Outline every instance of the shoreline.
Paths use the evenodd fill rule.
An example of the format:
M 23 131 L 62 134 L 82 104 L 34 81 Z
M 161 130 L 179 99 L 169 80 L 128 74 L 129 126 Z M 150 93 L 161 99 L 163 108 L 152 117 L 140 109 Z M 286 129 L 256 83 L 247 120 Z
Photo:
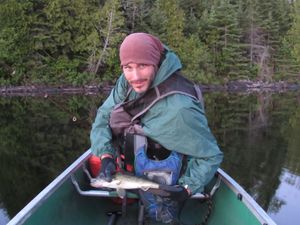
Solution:
M 47 97 L 48 95 L 65 94 L 80 94 L 89 95 L 104 94 L 108 94 L 113 87 L 112 85 L 103 85 L 98 85 L 69 86 L 65 85 L 59 86 L 33 85 L 23 86 L 4 86 L 0 87 L 0 96 L 42 96 Z M 295 91 L 300 90 L 300 84 L 293 83 L 289 83 L 284 81 L 275 82 L 249 81 L 231 81 L 226 84 L 222 85 L 210 84 L 199 84 L 200 88 L 202 92 L 245 92 L 250 93 L 261 92 L 278 92 Z

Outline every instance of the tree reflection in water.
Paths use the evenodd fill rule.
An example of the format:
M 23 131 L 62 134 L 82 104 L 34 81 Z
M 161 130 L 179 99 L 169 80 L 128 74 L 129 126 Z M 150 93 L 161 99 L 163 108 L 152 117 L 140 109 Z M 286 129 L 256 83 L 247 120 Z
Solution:
M 95 105 L 98 105 L 102 98 L 92 99 L 82 96 L 75 96 L 67 97 L 62 95 L 48 98 L 30 98 L 26 97 L 4 98 L 0 99 L 0 164 L 0 199 L 8 213 L 12 217 L 72 162 L 89 147 L 89 132 L 91 121 L 94 119 L 89 117 L 96 115 L 91 112 L 96 110 Z M 72 118 L 76 116 L 76 121 Z
M 248 191 L 258 202 L 265 210 L 275 211 L 281 214 L 280 207 L 285 204 L 290 204 L 283 199 L 276 201 L 276 191 L 282 181 L 280 179 L 285 168 L 287 168 L 294 173 L 299 175 L 300 161 L 300 141 L 299 137 L 300 125 L 300 115 L 299 93 L 272 94 L 268 93 L 260 94 L 226 94 L 222 95 L 216 94 L 207 94 L 205 97 L 208 118 L 214 133 L 216 135 L 220 145 L 225 154 L 225 158 L 222 167 Z M 294 214 L 294 219 L 296 219 L 297 214 Z
M 270 206 L 268 210 L 268 214 L 279 224 L 286 224 L 288 225 L 295 224 L 295 221 L 298 217 L 299 212 L 300 192 L 300 176 L 292 173 L 288 169 L 283 169 L 280 179 L 280 184 L 276 191 L 276 192 L 271 202 Z

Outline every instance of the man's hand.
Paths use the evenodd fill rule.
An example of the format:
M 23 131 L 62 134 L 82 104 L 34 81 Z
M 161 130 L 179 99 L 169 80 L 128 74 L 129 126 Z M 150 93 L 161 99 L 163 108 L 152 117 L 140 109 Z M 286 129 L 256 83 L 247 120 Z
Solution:
M 116 167 L 114 159 L 111 157 L 105 157 L 101 159 L 101 167 L 99 175 L 99 178 L 106 180 L 107 182 L 111 182 L 112 180 L 112 176 L 115 172 L 116 174 Z
M 158 195 L 162 197 L 169 198 L 172 200 L 177 201 L 184 201 L 190 197 L 191 195 L 191 194 L 190 190 L 182 186 L 178 185 L 174 186 L 164 185 L 160 185 L 160 188 L 158 189 L 149 189 L 148 191 L 156 195 Z

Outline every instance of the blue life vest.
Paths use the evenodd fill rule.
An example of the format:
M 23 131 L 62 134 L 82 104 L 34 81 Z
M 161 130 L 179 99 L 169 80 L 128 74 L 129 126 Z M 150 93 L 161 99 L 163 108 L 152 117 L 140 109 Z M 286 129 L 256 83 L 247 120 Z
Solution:
M 166 159 L 162 160 L 153 160 L 148 158 L 146 153 L 144 147 L 140 147 L 136 152 L 135 157 L 134 168 L 135 166 L 135 172 L 137 176 L 145 176 L 149 179 L 153 180 L 159 183 L 170 185 L 174 185 L 176 184 L 180 174 L 182 163 L 182 154 L 172 151 L 170 155 Z M 140 196 L 143 203 L 145 207 L 147 214 L 151 219 L 165 223 L 169 223 L 173 221 L 177 218 L 178 212 L 178 202 L 173 201 L 169 199 L 163 199 L 160 197 L 152 194 L 152 193 L 140 191 Z
M 182 164 L 182 158 L 183 158 L 182 154 L 178 153 L 174 151 L 171 151 L 171 153 L 166 159 L 162 160 L 153 160 L 148 158 L 145 151 L 144 147 L 140 147 L 137 151 L 135 155 L 134 166 L 136 175 L 139 176 L 145 176 L 152 180 L 169 185 L 174 185 L 176 184 L 179 177 Z M 155 176 L 160 176 L 158 175 L 163 175 L 164 181 L 159 179 L 159 178 Z

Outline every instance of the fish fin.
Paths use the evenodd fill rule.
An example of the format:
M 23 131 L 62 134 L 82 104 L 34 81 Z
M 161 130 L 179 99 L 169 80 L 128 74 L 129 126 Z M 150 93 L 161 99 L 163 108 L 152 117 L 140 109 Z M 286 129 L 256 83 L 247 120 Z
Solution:
M 119 197 L 123 199 L 126 195 L 126 190 L 125 189 L 117 188 L 116 190 Z
M 119 185 L 123 182 L 122 181 L 118 181 L 118 179 L 115 183 L 118 185 Z
M 95 179 L 91 180 L 90 185 L 91 186 L 95 188 L 98 188 L 99 185 L 97 185 L 97 181 L 98 180 Z
M 142 187 L 140 188 L 144 191 L 148 191 L 149 189 L 149 187 Z

